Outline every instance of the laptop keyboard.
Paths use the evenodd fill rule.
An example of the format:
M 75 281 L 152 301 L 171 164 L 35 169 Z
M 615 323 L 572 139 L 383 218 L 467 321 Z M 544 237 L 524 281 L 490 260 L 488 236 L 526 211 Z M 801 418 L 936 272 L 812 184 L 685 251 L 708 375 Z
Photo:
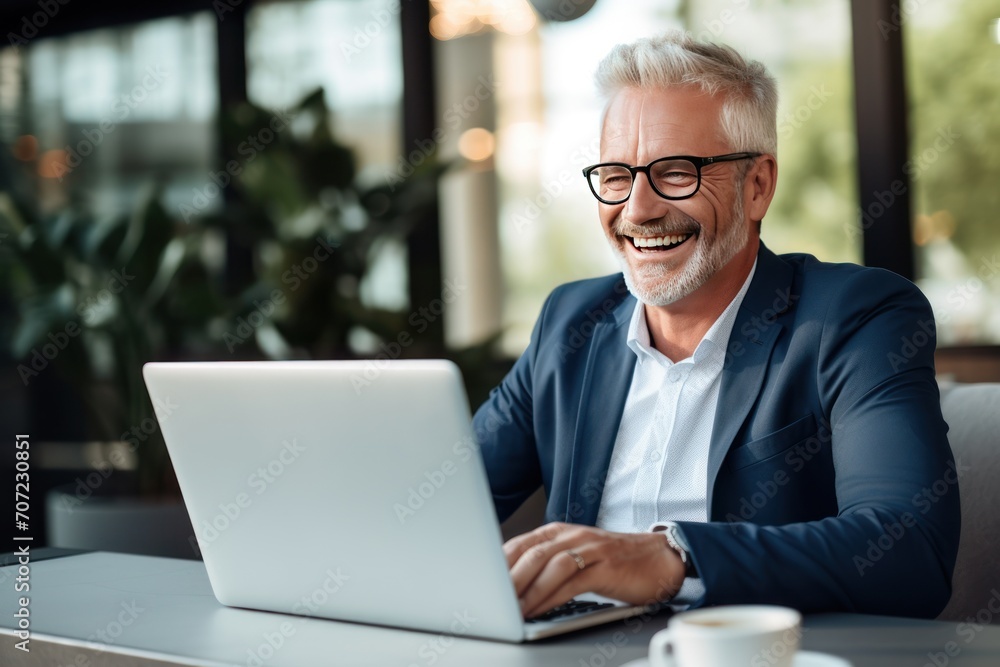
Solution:
M 613 603 L 579 600 L 574 599 L 545 613 L 526 620 L 528 623 L 544 621 L 550 621 L 605 609 L 615 607 Z

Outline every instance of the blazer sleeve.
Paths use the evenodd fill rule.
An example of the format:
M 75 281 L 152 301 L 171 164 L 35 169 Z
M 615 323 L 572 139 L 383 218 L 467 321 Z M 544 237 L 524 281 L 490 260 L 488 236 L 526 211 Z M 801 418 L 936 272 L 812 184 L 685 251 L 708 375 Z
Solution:
M 536 436 L 534 428 L 534 378 L 539 348 L 542 344 L 546 316 L 559 290 L 558 288 L 546 300 L 532 333 L 528 347 L 499 385 L 492 390 L 487 401 L 480 406 L 473 418 L 473 428 L 481 452 L 499 521 L 503 523 L 543 482 L 536 445 Z
M 838 509 L 837 517 L 776 527 L 737 522 L 678 523 L 691 548 L 691 555 L 705 586 L 705 594 L 694 606 L 741 603 L 783 604 L 803 610 L 844 611 L 934 618 L 949 601 L 960 530 L 958 479 L 962 469 L 952 458 L 933 366 L 935 332 L 930 304 L 910 282 L 884 271 L 855 273 L 828 306 L 819 345 L 816 387 L 832 428 L 832 453 Z

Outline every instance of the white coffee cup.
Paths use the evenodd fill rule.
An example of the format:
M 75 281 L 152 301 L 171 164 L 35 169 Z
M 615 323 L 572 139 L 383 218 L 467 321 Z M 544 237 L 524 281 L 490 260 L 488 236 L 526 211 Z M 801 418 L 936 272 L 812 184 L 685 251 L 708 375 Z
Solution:
M 750 605 L 713 607 L 680 613 L 669 620 L 667 629 L 660 631 L 652 637 L 649 649 L 649 667 L 779 667 L 792 667 L 794 655 L 798 649 L 801 635 L 801 614 L 796 610 L 780 606 Z

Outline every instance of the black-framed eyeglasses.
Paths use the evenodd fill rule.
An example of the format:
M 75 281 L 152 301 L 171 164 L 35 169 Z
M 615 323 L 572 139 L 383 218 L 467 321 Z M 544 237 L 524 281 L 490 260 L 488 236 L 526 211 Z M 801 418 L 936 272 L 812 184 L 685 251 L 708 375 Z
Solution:
M 590 188 L 597 199 L 605 204 L 614 205 L 625 202 L 630 196 L 637 173 L 641 172 L 645 173 L 653 190 L 660 196 L 669 200 L 682 200 L 694 196 L 700 188 L 701 180 L 701 169 L 705 166 L 721 162 L 735 161 L 759 157 L 762 153 L 741 152 L 709 157 L 685 156 L 670 156 L 657 159 L 645 166 L 633 166 L 617 162 L 596 164 L 583 169 L 583 174 L 588 181 Z

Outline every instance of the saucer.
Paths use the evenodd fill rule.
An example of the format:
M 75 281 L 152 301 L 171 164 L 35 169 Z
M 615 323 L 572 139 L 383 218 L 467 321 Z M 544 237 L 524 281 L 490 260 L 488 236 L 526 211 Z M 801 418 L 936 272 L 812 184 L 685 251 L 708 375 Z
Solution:
M 808 651 L 798 651 L 793 661 L 793 667 L 852 667 L 850 662 L 840 657 L 824 653 Z M 622 667 L 649 667 L 649 662 L 647 658 L 641 658 L 622 665 Z

